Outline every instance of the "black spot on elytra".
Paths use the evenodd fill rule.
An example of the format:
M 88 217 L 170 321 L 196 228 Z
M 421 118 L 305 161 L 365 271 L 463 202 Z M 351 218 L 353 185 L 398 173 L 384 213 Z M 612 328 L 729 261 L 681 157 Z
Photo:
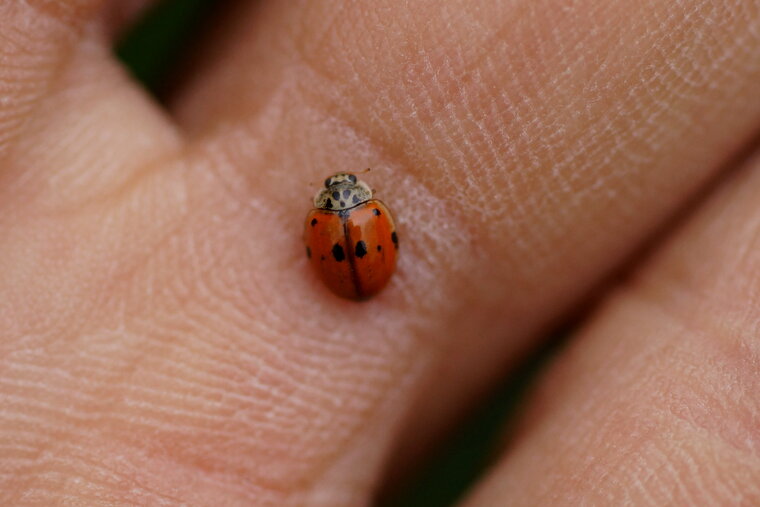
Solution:
M 321 261 L 324 261 L 325 260 L 325 256 L 323 255 L 321 255 L 320 258 Z
M 307 258 L 311 259 L 311 251 L 309 247 L 307 246 L 306 248 Z
M 382 251 L 382 247 L 381 245 L 377 245 L 377 250 L 378 252 Z
M 355 175 L 351 174 L 347 176 L 352 183 L 356 183 L 357 181 L 357 177 Z
M 365 256 L 368 252 L 366 247 L 366 243 L 363 241 L 359 241 L 356 245 L 355 251 L 355 255 L 359 258 L 361 258 Z
M 379 209 L 375 208 L 372 210 L 374 215 L 376 216 L 380 216 L 381 213 Z
M 340 193 L 338 191 L 334 191 L 332 194 L 333 199 L 338 200 L 340 199 Z
M 328 198 L 325 203 L 325 207 L 328 209 L 332 209 L 333 207 L 333 203 L 331 199 L 329 198 Z
M 333 246 L 332 250 L 332 254 L 334 258 L 337 262 L 342 262 L 345 258 L 345 254 L 343 249 L 341 245 L 337 243 Z
M 342 201 L 340 201 L 340 206 L 343 207 L 345 207 L 345 201 L 340 200 Z
M 318 222 L 316 218 L 313 218 L 310 223 L 312 227 L 316 225 Z
M 354 195 L 352 199 L 352 203 L 354 204 L 358 204 L 359 203 L 359 199 L 358 196 Z
M 391 239 L 394 244 L 395 248 L 398 249 L 398 237 L 396 232 L 394 230 L 391 235 Z
M 343 192 L 343 197 L 347 199 L 351 194 L 351 191 L 349 189 L 345 189 Z

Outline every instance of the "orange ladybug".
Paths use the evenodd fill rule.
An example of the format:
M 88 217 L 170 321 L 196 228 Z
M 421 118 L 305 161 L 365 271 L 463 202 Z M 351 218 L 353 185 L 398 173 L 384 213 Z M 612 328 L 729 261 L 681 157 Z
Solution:
M 384 288 L 394 272 L 398 247 L 398 238 L 391 213 L 382 202 L 373 198 L 373 192 L 367 184 L 359 180 L 354 174 L 338 173 L 326 179 L 323 187 L 314 198 L 314 207 L 306 218 L 304 237 L 307 255 L 322 281 L 338 296 L 355 300 L 368 299 Z

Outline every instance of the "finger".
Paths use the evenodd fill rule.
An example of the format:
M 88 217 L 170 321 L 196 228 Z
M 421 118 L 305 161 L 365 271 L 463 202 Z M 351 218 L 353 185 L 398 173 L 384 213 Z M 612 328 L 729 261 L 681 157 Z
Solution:
M 7 333 L 3 357 L 8 456 L 3 491 L 10 495 L 63 493 L 106 501 L 160 501 L 239 502 L 353 504 L 366 501 L 402 417 L 429 378 L 443 364 L 470 366 L 450 375 L 470 388 L 494 373 L 496 364 L 526 345 L 529 334 L 629 250 L 685 196 L 740 139 L 758 114 L 749 96 L 755 81 L 754 59 L 735 57 L 719 72 L 689 52 L 678 68 L 698 68 L 720 87 L 710 92 L 723 101 L 719 109 L 704 95 L 692 102 L 683 97 L 692 82 L 657 74 L 663 81 L 654 101 L 642 85 L 629 98 L 616 70 L 602 80 L 606 104 L 623 104 L 644 117 L 640 107 L 667 125 L 631 125 L 595 105 L 583 129 L 561 113 L 570 95 L 555 98 L 556 116 L 525 116 L 529 110 L 497 101 L 483 108 L 485 131 L 474 128 L 430 77 L 425 82 L 442 121 L 429 114 L 405 131 L 416 144 L 396 153 L 379 133 L 377 142 L 325 111 L 325 102 L 303 90 L 286 86 L 255 116 L 241 107 L 241 122 L 223 118 L 186 150 L 180 162 L 139 179 L 101 208 L 90 208 L 63 234 L 52 225 L 16 231 L 12 260 L 22 268 L 1 274 Z M 309 196 L 304 183 L 327 168 L 344 167 L 358 160 L 384 169 L 376 184 L 399 217 L 402 250 L 399 274 L 385 293 L 362 306 L 333 299 L 307 269 L 299 238 Z M 640 41 L 655 54 L 625 54 L 643 76 L 660 51 L 676 55 L 684 43 L 702 56 L 712 50 L 705 37 L 737 49 L 754 32 L 752 16 L 708 16 L 691 32 L 693 17 L 675 7 L 664 28 Z M 526 137 L 512 153 L 498 135 L 492 135 L 494 156 L 480 136 L 499 126 L 507 113 L 522 113 L 514 126 L 499 132 L 518 142 L 517 122 L 531 135 L 551 134 L 551 125 L 573 124 L 580 152 L 563 137 L 557 149 Z M 521 89 L 502 67 L 510 46 L 500 45 L 478 62 L 466 88 L 475 105 L 493 91 L 497 69 L 513 94 Z M 426 153 L 441 164 L 440 182 L 430 172 L 400 168 Z M 427 24 L 431 10 L 392 13 L 389 22 Z M 478 181 L 503 192 L 488 200 L 478 193 L 459 193 Z M 595 129 L 611 159 L 607 160 L 585 136 L 585 128 Z M 698 114 L 709 120 L 710 135 L 682 120 Z M 502 169 L 522 160 L 530 170 L 509 176 Z M 548 79 L 533 94 L 548 99 L 556 88 Z M 518 31 L 524 38 L 540 17 L 538 11 Z M 505 26 L 511 19 L 478 12 L 489 21 Z M 452 147 L 438 147 L 437 137 L 448 131 Z M 573 59 L 572 46 L 556 43 L 558 51 Z M 438 59 L 432 63 L 444 77 L 452 72 Z M 619 24 L 635 32 L 628 22 L 635 16 L 619 14 Z M 458 409 L 463 391 L 452 389 L 452 403 Z M 676 31 L 685 39 L 656 38 Z M 367 125 L 380 125 L 381 117 L 368 117 Z M 559 174 L 547 169 L 557 156 Z M 427 37 L 417 41 L 424 48 L 434 46 Z M 467 180 L 468 161 L 476 178 Z M 623 160 L 628 171 L 615 172 Z
M 108 15 L 108 23 L 111 28 L 115 32 L 128 25 L 133 21 L 145 13 L 154 2 L 151 0 L 121 0 L 113 4 L 110 9 Z
M 127 19 L 127 15 L 114 15 L 123 9 L 135 13 L 129 6 L 136 2 L 126 0 L 107 2 L 103 0 L 80 0 L 68 2 L 30 1 L 4 1 L 0 8 L 0 78 L 0 162 L 5 157 L 11 143 L 19 136 L 19 131 L 33 110 L 38 108 L 41 100 L 50 90 L 58 74 L 62 71 L 89 23 L 111 18 L 111 26 L 119 25 Z
M 379 304 L 414 315 L 415 357 L 436 358 L 398 448 L 407 456 L 416 452 L 527 347 L 536 333 L 575 302 L 647 237 L 749 137 L 758 123 L 757 9 L 753 2 L 677 4 L 650 3 L 582 4 L 560 10 L 550 2 L 416 4 L 386 3 L 335 9 L 333 4 L 265 4 L 235 17 L 240 23 L 226 42 L 208 52 L 209 65 L 177 100 L 175 109 L 182 126 L 212 153 L 219 180 L 242 203 L 253 199 L 260 207 L 278 210 L 282 234 L 273 251 L 296 251 L 299 222 L 305 211 L 305 181 L 321 181 L 328 172 L 373 166 L 382 197 L 398 210 L 403 247 L 397 280 Z M 313 299 L 316 288 L 293 280 L 279 297 Z M 378 315 L 368 327 L 386 334 L 387 319 Z M 332 312 L 323 308 L 314 325 L 324 327 Z M 280 266 L 308 279 L 305 265 Z M 273 226 L 262 223 L 260 234 L 274 242 Z
M 760 384 L 758 380 L 760 304 L 760 213 L 756 204 L 760 187 L 760 159 L 755 159 L 654 258 L 634 280 L 622 287 L 576 339 L 575 343 L 553 367 L 531 406 L 520 432 L 501 462 L 475 492 L 467 505 L 538 505 L 550 503 L 655 505 L 660 504 L 754 505 L 760 501 L 760 419 Z
M 5 99 L 0 104 L 0 158 L 4 154 L 10 141 L 16 136 L 17 130 L 46 88 L 58 64 L 65 56 L 82 24 L 73 3 L 68 11 L 65 3 L 52 4 L 25 2 L 4 2 L 0 7 L 0 33 L 4 34 L 0 42 L 0 53 L 3 63 L 0 67 L 0 89 Z M 80 1 L 79 5 L 84 9 L 86 5 Z M 47 5 L 53 5 L 47 9 L 41 8 Z
M 81 2 L 81 9 L 61 8 L 36 16 L 37 10 L 22 2 L 5 4 L 12 14 L 1 19 L 15 24 L 8 38 L 2 41 L 12 63 L 1 70 L 11 91 L 7 101 L 0 105 L 0 175 L 0 204 L 5 211 L 0 219 L 0 226 L 25 227 L 22 215 L 68 211 L 123 188 L 139 170 L 152 162 L 176 154 L 180 146 L 180 140 L 171 122 L 135 85 L 113 59 L 103 29 L 108 8 L 118 8 L 119 3 Z M 21 25 L 44 23 L 33 30 L 20 30 Z M 35 40 L 26 40 L 30 31 Z
M 17 222 L 19 214 L 58 213 L 70 212 L 124 190 L 142 173 L 156 163 L 177 155 L 181 148 L 181 140 L 173 124 L 165 115 L 129 78 L 114 60 L 104 40 L 93 33 L 79 41 L 56 78 L 19 130 L 19 136 L 2 161 L 3 172 L 0 176 L 0 205 L 6 212 L 0 223 L 7 222 L 11 226 L 25 226 Z

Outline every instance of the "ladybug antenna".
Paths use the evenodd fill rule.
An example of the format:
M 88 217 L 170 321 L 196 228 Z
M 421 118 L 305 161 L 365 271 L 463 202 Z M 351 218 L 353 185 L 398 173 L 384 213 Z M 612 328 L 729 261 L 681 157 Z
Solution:
M 357 173 L 358 174 L 365 174 L 367 173 L 372 169 L 368 167 L 369 168 L 364 169 L 364 170 Z

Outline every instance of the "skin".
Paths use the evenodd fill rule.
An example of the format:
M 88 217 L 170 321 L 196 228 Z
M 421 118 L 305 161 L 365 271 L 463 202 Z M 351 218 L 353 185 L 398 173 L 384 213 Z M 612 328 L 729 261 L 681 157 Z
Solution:
M 760 160 L 749 157 L 760 121 L 760 11 L 756 1 L 610 2 L 540 0 L 358 3 L 266 1 L 239 5 L 204 47 L 167 109 L 155 104 L 125 74 L 108 51 L 114 36 L 142 2 L 10 0 L 0 5 L 0 505 L 102 504 L 357 505 L 408 473 L 447 427 L 545 336 L 546 330 L 596 291 L 601 302 L 554 364 L 550 365 L 502 459 L 465 502 L 469 505 L 607 504 L 758 504 L 760 500 L 758 337 L 760 317 Z M 403 242 L 397 272 L 385 291 L 361 305 L 332 296 L 308 266 L 300 236 L 314 186 L 331 172 L 373 167 L 365 178 L 392 210 Z M 621 281 L 608 276 L 625 266 L 635 274 Z

